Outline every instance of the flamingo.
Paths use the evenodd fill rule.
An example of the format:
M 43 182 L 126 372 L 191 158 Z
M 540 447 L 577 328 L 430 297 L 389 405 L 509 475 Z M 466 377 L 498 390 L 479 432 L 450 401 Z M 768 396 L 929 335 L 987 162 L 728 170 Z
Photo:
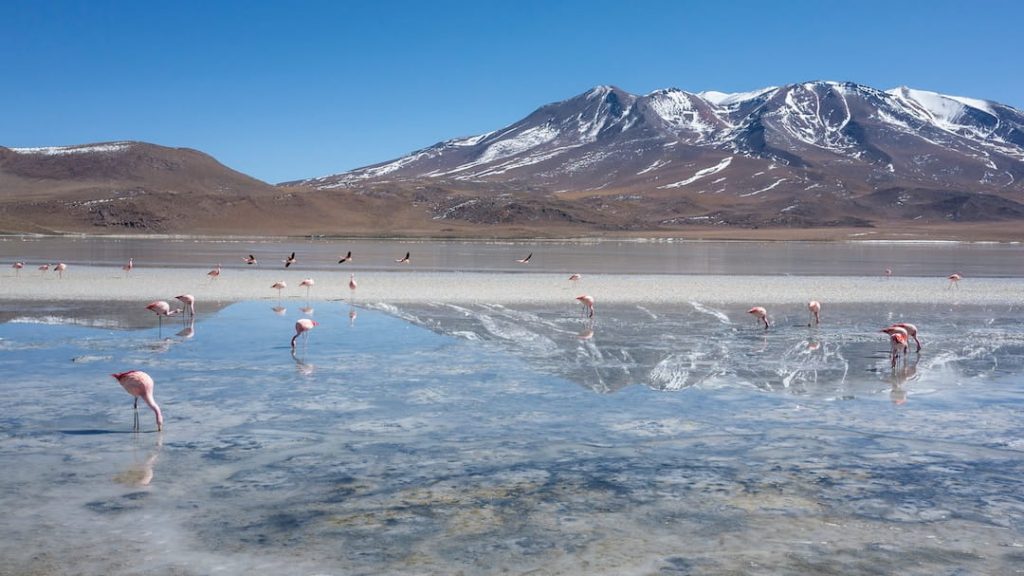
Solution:
M 962 275 L 959 273 L 953 273 L 947 277 L 950 282 L 947 288 L 948 289 L 955 287 L 958 288 L 958 284 L 962 278 Z
M 258 265 L 258 261 L 254 255 L 251 254 L 246 257 L 243 257 L 242 260 L 248 265 Z
M 133 260 L 133 258 L 129 258 L 129 259 L 128 263 L 122 266 L 122 270 L 125 272 L 126 276 L 131 272 L 134 267 Z
M 532 251 L 529 255 L 524 258 L 519 259 L 515 260 L 519 263 L 524 264 L 528 263 L 532 256 Z
M 349 262 L 352 260 L 352 252 L 348 250 L 347 256 L 343 257 L 338 260 L 338 264 L 341 264 Z
M 895 369 L 898 359 L 900 358 L 901 352 L 905 355 L 907 348 L 907 337 L 905 332 L 893 331 L 895 332 L 890 333 L 890 345 L 891 367 Z
M 898 334 L 898 335 L 902 336 L 903 346 L 903 352 L 906 353 L 909 348 L 907 341 L 909 334 L 907 329 L 898 325 L 892 325 L 882 329 L 879 331 L 885 333 L 891 337 Z
M 808 303 L 808 307 L 810 315 L 813 316 L 814 324 L 816 325 L 820 323 L 819 313 L 820 313 L 821 306 L 819 302 L 815 300 L 813 300 Z M 810 327 L 810 321 L 808 325 Z
M 50 265 L 48 264 L 43 264 L 38 267 L 38 270 L 42 273 L 44 273 L 50 269 Z
M 218 264 L 214 269 L 210 270 L 207 274 L 211 281 L 215 280 L 220 276 L 221 272 L 221 264 Z
M 915 342 L 916 346 L 916 352 L 920 352 L 922 346 L 918 338 L 918 331 L 917 327 L 913 324 L 901 322 L 891 325 L 894 327 L 903 328 L 907 332 L 908 336 L 912 338 Z
M 350 279 L 348 285 L 350 289 L 354 296 L 354 293 L 357 288 L 357 283 L 354 278 L 354 274 L 350 274 Z
M 573 273 L 568 279 L 570 281 L 574 283 L 578 283 L 581 279 L 581 275 L 577 273 Z
M 59 277 L 62 278 L 63 274 L 63 272 L 67 269 L 67 265 L 65 263 L 61 262 L 54 267 L 54 271 L 58 273 Z
M 287 286 L 286 282 L 282 281 L 278 281 L 271 285 L 271 288 L 278 290 L 279 294 L 279 301 L 281 297 L 281 292 L 284 288 L 288 287 Z
M 184 294 L 174 297 L 181 302 L 187 307 L 188 315 L 194 317 L 195 313 L 194 305 L 195 299 L 193 295 L 189 294 Z
M 154 384 L 152 377 L 145 372 L 137 370 L 132 370 L 124 372 L 111 374 L 126 391 L 134 397 L 134 424 L 133 431 L 139 431 L 138 399 L 141 397 L 144 401 L 154 412 L 158 431 L 162 431 L 163 417 L 160 409 L 153 398 Z
M 172 316 L 180 312 L 180 309 L 171 310 L 169 304 L 165 301 L 153 301 L 145 307 L 147 309 L 155 313 L 158 319 L 158 324 L 162 329 L 162 317 L 167 316 Z
M 892 274 L 892 272 L 891 268 L 886 268 L 884 271 L 885 278 L 887 279 L 887 280 L 891 278 Z
M 309 298 L 310 288 L 315 285 L 315 281 L 311 278 L 306 278 L 301 281 L 299 287 L 306 287 L 307 291 L 307 301 Z
M 755 306 L 748 310 L 748 313 L 753 315 L 759 320 L 763 322 L 766 330 L 769 328 L 769 323 L 767 319 L 767 312 L 765 308 L 759 306 Z
M 584 294 L 576 297 L 576 298 L 584 307 L 584 308 L 588 313 L 588 317 L 592 318 L 594 315 L 594 299 L 592 296 Z
M 20 274 L 20 270 L 24 267 L 24 263 L 22 262 L 15 262 L 12 266 L 12 268 L 14 268 L 16 272 L 16 276 Z
M 291 255 L 286 258 L 283 262 L 285 264 L 285 268 L 289 267 L 296 262 L 296 257 L 295 252 L 292 252 Z
M 315 320 L 304 318 L 297 321 L 295 325 L 296 334 L 291 340 L 291 347 L 293 350 L 296 346 L 296 340 L 300 335 L 313 329 L 313 327 L 320 325 Z
M 396 259 L 395 262 L 403 264 L 406 264 L 410 263 L 410 257 L 411 253 L 409 252 L 408 251 L 404 257 L 400 259 Z

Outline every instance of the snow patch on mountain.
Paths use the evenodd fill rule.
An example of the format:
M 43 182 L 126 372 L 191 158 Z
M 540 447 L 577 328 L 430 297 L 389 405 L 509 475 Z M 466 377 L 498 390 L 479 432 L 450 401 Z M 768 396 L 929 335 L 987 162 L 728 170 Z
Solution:
M 35 154 L 51 156 L 56 156 L 81 154 L 108 153 L 119 152 L 129 148 L 134 144 L 131 142 L 113 142 L 104 144 L 75 146 L 42 147 L 26 148 L 9 148 L 14 152 L 20 154 Z
M 709 175 L 714 174 L 723 170 L 731 164 L 733 157 L 731 156 L 725 158 L 717 164 L 713 166 L 699 170 L 691 177 L 682 181 L 677 182 L 657 187 L 660 189 L 674 188 L 687 185 Z

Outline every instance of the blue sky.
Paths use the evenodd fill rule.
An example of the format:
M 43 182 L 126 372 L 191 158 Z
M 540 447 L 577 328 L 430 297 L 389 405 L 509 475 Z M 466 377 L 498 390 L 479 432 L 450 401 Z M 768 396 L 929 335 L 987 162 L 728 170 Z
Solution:
M 573 97 L 599 84 L 611 84 L 638 95 L 669 87 L 730 92 L 810 80 L 848 80 L 887 90 L 898 85 L 993 100 L 1024 109 L 1023 3 L 1015 0 L 967 1 L 685 1 L 486 1 L 191 1 L 153 2 L 0 0 L 0 145 L 15 147 L 62 145 L 114 140 L 135 140 L 200 149 L 233 168 L 273 183 L 334 173 L 394 158 L 439 141 L 491 131 L 516 121 L 541 105 Z

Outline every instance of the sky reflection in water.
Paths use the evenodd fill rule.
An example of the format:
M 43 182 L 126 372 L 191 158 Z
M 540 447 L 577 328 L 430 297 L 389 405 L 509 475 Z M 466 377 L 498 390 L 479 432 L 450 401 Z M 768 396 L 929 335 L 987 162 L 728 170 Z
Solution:
M 114 312 L 81 312 L 83 325 L 18 323 L 0 324 L 0 355 L 5 401 L 0 420 L 0 505 L 10 513 L 0 531 L 0 556 L 8 560 L 6 570 L 64 573 L 209 573 L 216 570 L 287 573 L 607 573 L 938 573 L 958 567 L 977 573 L 1008 573 L 1024 560 L 1022 377 L 1024 369 L 1024 310 L 942 305 L 902 308 L 825 306 L 821 328 L 809 328 L 801 307 L 771 311 L 774 327 L 765 334 L 744 311 L 697 303 L 677 309 L 602 308 L 592 323 L 574 309 L 431 305 L 356 308 L 337 302 L 288 303 L 284 312 L 270 301 L 207 307 L 191 327 L 174 318 L 146 330 L 120 330 Z M 131 399 L 108 374 L 133 368 L 153 374 L 167 429 L 158 435 L 150 411 L 140 410 L 143 434 L 131 434 Z M 882 324 L 904 318 L 918 322 L 926 349 L 899 372 L 889 369 Z M 294 320 L 310 313 L 321 324 L 290 353 Z

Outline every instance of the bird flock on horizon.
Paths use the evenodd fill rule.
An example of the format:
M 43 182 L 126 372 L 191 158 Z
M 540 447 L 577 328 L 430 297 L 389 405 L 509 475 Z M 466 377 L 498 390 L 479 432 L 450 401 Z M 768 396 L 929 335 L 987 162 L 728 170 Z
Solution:
M 154 381 L 150 375 L 140 370 L 130 370 L 110 375 L 134 398 L 134 431 L 139 431 L 138 401 L 141 397 L 154 413 L 158 431 L 162 431 L 164 419 L 161 411 L 154 398 Z M 922 346 L 918 336 L 918 329 L 914 324 L 899 322 L 883 328 L 879 331 L 888 335 L 890 345 L 889 354 L 891 367 L 895 369 L 901 360 L 905 365 L 909 352 L 909 340 L 913 339 L 916 345 L 916 352 L 920 353 Z M 174 297 L 182 306 L 174 309 L 167 301 L 158 300 L 149 303 L 144 307 L 155 314 L 161 327 L 163 318 L 180 315 L 194 321 L 196 298 L 191 294 L 181 294 Z M 293 354 L 299 337 L 307 338 L 310 331 L 320 323 L 308 318 L 300 318 L 295 324 L 290 344 Z M 754 306 L 747 311 L 764 330 L 769 330 L 771 326 L 767 309 L 762 306 Z M 580 304 L 587 318 L 592 319 L 595 313 L 595 298 L 588 293 L 574 297 Z M 820 324 L 821 303 L 815 299 L 807 302 L 808 316 L 808 327 Z M 42 274 L 52 269 L 62 278 L 67 266 L 64 262 L 53 265 L 44 264 L 37 267 Z M 958 288 L 963 276 L 959 273 L 954 273 L 946 277 L 949 282 L 947 289 Z M 211 282 L 221 276 L 222 266 L 218 265 L 206 273 Z M 304 278 L 298 286 L 306 288 L 306 295 L 308 300 L 310 288 L 316 284 L 312 278 Z M 286 269 L 297 263 L 297 253 L 293 252 L 282 261 Z M 133 257 L 121 267 L 127 278 L 135 266 Z M 277 290 L 279 299 L 283 289 L 288 288 L 284 280 L 272 284 L 270 288 Z M 256 257 L 250 254 L 241 258 L 246 265 L 259 265 Z M 582 274 L 574 273 L 567 278 L 575 287 L 582 280 Z M 394 259 L 397 264 L 410 264 L 411 252 L 407 252 L 403 257 Z M 353 296 L 357 288 L 354 272 L 349 279 L 348 286 Z M 353 256 L 350 250 L 345 257 L 339 257 L 338 264 L 352 262 Z M 11 265 L 17 275 L 25 267 L 25 263 L 20 261 Z M 528 264 L 533 256 L 532 252 L 525 257 L 516 259 L 519 264 Z M 883 275 L 888 281 L 893 275 L 891 268 L 885 268 Z

